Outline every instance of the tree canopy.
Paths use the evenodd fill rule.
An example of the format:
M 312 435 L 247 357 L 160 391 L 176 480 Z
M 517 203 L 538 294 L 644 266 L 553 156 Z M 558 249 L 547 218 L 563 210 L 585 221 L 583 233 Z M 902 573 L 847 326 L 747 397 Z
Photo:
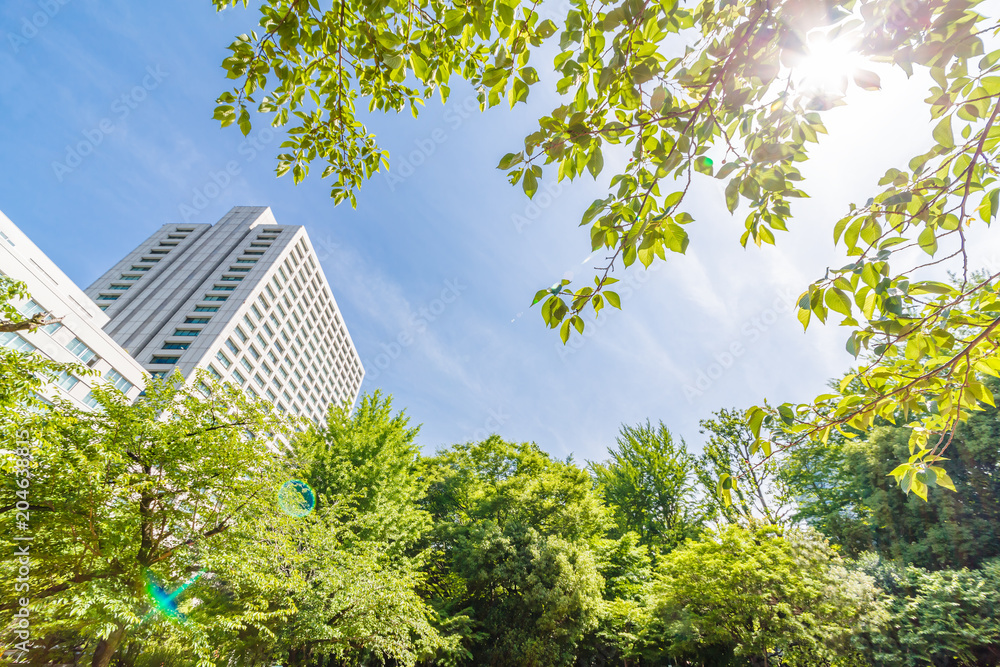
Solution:
M 879 416 L 911 427 L 910 456 L 894 473 L 902 488 L 923 495 L 936 478 L 956 425 L 993 398 L 980 375 L 999 375 L 997 275 L 977 275 L 969 265 L 968 227 L 992 223 L 1000 207 L 994 164 L 999 142 L 1000 50 L 987 50 L 1000 27 L 978 0 L 705 0 L 681 3 L 676 0 L 569 1 L 553 19 L 541 19 L 539 3 L 519 0 L 333 0 L 329 3 L 267 0 L 260 5 L 260 29 L 236 38 L 222 66 L 237 85 L 219 97 L 214 117 L 249 133 L 259 111 L 273 126 L 288 130 L 276 170 L 300 182 L 318 162 L 336 200 L 354 203 L 363 181 L 392 164 L 358 111 L 418 111 L 434 94 L 447 101 L 455 84 L 474 87 L 482 108 L 522 102 L 540 85 L 559 94 L 559 102 L 515 150 L 499 159 L 499 168 L 531 198 L 543 179 L 608 178 L 608 192 L 580 213 L 592 250 L 607 253 L 589 285 L 565 280 L 534 295 L 544 321 L 566 340 L 586 326 L 582 314 L 620 305 L 613 274 L 638 263 L 647 266 L 688 248 L 692 182 L 698 178 L 722 179 L 729 211 L 744 218 L 740 244 L 773 244 L 791 225 L 794 201 L 809 195 L 800 168 L 825 133 L 824 113 L 843 103 L 847 88 L 880 90 L 879 66 L 930 75 L 926 103 L 928 149 L 889 169 L 863 201 L 854 203 L 824 222 L 846 258 L 843 267 L 818 267 L 797 303 L 802 326 L 837 319 L 851 331 L 846 349 L 859 360 L 853 392 L 841 386 L 810 401 L 759 406 L 747 415 L 756 449 L 770 456 L 776 444 L 763 424 L 791 434 L 780 446 L 791 446 L 849 428 L 867 430 Z M 854 53 L 867 66 L 841 72 L 836 82 L 819 85 L 806 74 L 812 52 L 832 49 Z M 607 153 L 631 157 L 616 173 L 604 174 Z M 952 284 L 936 278 L 949 267 L 959 278 Z M 720 492 L 728 496 L 735 478 L 721 479 Z M 250 0 L 213 0 L 219 9 Z M 913 247 L 927 254 L 924 260 L 909 259 Z

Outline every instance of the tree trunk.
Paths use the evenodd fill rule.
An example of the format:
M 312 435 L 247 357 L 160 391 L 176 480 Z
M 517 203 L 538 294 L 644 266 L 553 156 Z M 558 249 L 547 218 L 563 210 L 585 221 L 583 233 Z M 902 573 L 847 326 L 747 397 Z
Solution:
M 125 630 L 124 626 L 120 626 L 106 638 L 100 641 L 96 646 L 91 664 L 91 667 L 109 667 L 111 660 L 119 647 L 124 637 Z

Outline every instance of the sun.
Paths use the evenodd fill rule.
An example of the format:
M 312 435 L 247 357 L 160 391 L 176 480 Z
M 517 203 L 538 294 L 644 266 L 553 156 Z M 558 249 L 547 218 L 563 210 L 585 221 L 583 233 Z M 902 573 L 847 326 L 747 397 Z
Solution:
M 805 54 L 793 69 L 793 77 L 798 91 L 814 100 L 833 102 L 843 97 L 846 92 L 849 79 L 862 63 L 862 58 L 857 50 L 855 40 L 845 36 L 831 37 L 827 34 L 817 32 L 810 35 L 807 42 Z

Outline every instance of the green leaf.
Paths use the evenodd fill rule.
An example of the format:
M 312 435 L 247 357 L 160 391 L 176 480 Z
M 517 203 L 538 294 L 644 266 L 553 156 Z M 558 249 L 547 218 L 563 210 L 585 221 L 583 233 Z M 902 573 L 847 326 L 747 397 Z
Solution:
M 919 247 L 929 255 L 933 256 L 938 248 L 937 240 L 934 229 L 928 226 L 924 228 L 918 237 Z
M 826 291 L 825 297 L 825 301 L 828 307 L 832 310 L 847 316 L 851 315 L 851 300 L 843 290 L 836 288 L 831 288 Z
M 955 147 L 951 123 L 951 115 L 946 115 L 937 124 L 933 131 L 933 137 L 936 142 L 945 148 L 949 149 Z
M 740 178 L 733 178 L 727 185 L 725 192 L 726 204 L 730 213 L 734 213 L 739 203 Z
M 695 171 L 711 176 L 713 173 L 713 162 L 709 157 L 701 156 L 694 160 L 694 167 Z
M 587 163 L 587 169 L 595 179 L 603 169 L 604 163 L 602 152 L 600 148 L 596 148 Z
M 498 165 L 498 169 L 506 170 L 522 162 L 524 158 L 523 153 L 508 153 L 501 159 Z
M 532 169 L 526 169 L 523 176 L 522 184 L 523 190 L 528 197 L 532 198 L 538 188 L 537 177 Z

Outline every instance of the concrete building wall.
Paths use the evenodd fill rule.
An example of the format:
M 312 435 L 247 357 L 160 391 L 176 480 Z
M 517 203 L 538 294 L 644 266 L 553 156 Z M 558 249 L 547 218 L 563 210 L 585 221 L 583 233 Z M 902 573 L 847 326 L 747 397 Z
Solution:
M 189 378 L 198 367 L 242 387 L 247 393 L 272 401 L 281 410 L 321 421 L 330 402 L 352 407 L 359 392 L 364 370 L 304 227 L 279 225 L 267 207 L 235 207 L 215 225 L 176 224 L 163 226 L 94 283 L 86 291 L 111 319 L 104 329 L 153 374 L 165 374 L 176 368 Z
M 26 351 L 34 350 L 53 360 L 61 362 L 82 362 L 99 372 L 100 376 L 66 377 L 60 382 L 46 387 L 44 394 L 49 397 L 58 395 L 69 399 L 78 406 L 92 408 L 94 404 L 89 392 L 96 383 L 111 382 L 123 390 L 129 399 L 135 400 L 145 383 L 146 371 L 102 328 L 110 319 L 8 218 L 0 212 L 0 271 L 12 278 L 26 283 L 32 301 L 17 304 L 22 313 L 30 315 L 40 310 L 62 319 L 61 323 L 30 332 L 0 334 L 0 343 Z

